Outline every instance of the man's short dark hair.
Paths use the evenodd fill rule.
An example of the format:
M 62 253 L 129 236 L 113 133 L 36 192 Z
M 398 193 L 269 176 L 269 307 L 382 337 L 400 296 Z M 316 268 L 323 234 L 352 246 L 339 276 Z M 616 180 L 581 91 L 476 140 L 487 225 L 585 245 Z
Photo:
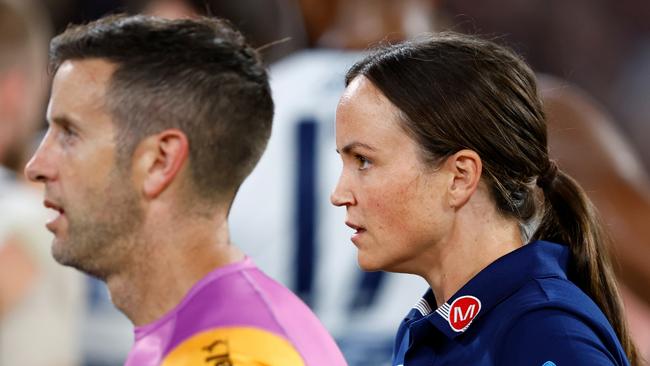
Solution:
M 189 161 L 194 191 L 210 204 L 233 195 L 247 175 L 251 172 L 264 150 L 270 134 L 273 114 L 273 105 L 267 74 L 256 51 L 247 44 L 242 35 L 226 21 L 212 18 L 169 20 L 145 16 L 113 15 L 85 25 L 71 27 L 53 39 L 50 46 L 50 67 L 54 73 L 65 60 L 100 58 L 116 64 L 116 68 L 108 87 L 106 106 L 117 126 L 116 141 L 118 148 L 118 160 L 129 161 L 136 146 L 145 137 L 169 128 L 177 128 L 185 133 L 189 141 L 190 157 Z

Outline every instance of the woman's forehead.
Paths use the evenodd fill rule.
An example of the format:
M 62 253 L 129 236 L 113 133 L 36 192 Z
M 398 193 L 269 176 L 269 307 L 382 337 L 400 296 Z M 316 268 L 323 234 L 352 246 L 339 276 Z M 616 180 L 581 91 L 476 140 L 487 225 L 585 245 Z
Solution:
M 400 115 L 399 109 L 390 102 L 376 86 L 368 79 L 362 76 L 358 76 L 350 82 L 340 99 L 337 109 L 337 120 L 342 119 L 355 118 L 353 119 L 366 118 L 374 120 L 372 121 L 386 120 L 397 121 Z
M 399 110 L 382 95 L 365 77 L 365 81 L 357 82 L 357 78 L 350 84 L 349 89 L 342 98 L 337 110 L 336 123 L 336 130 L 337 148 L 341 149 L 347 146 L 363 144 L 372 147 L 377 152 L 403 148 L 414 143 L 410 136 L 405 133 L 400 121 Z

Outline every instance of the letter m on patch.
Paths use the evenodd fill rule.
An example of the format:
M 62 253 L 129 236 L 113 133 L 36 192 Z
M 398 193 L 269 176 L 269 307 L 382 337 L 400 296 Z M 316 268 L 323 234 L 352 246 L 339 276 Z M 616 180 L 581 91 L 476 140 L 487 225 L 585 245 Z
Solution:
M 463 314 L 462 310 L 464 310 L 460 307 L 456 307 L 453 309 L 454 311 L 453 315 L 454 319 L 453 318 L 454 323 L 467 321 L 465 320 L 474 318 L 476 306 L 477 305 L 473 304 L 467 307 L 464 314 Z
M 470 296 L 463 296 L 456 299 L 452 304 L 449 314 L 448 321 L 452 329 L 457 332 L 461 332 L 465 330 L 481 310 L 481 302 L 476 297 Z

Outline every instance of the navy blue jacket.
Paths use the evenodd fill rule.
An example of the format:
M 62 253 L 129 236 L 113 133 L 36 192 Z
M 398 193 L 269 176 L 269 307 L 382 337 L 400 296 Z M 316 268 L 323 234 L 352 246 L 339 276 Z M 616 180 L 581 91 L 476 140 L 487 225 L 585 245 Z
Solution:
M 401 323 L 396 340 L 393 365 L 417 366 L 452 365 L 477 365 L 520 366 L 630 365 L 614 331 L 604 315 L 594 302 L 566 277 L 569 251 L 566 246 L 538 240 L 500 258 L 480 272 L 445 303 L 436 310 L 434 294 L 429 290 Z

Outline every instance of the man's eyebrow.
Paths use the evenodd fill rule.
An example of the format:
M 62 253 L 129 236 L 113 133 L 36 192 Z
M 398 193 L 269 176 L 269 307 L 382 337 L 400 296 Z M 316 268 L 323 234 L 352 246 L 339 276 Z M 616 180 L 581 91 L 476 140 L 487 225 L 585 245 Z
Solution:
M 55 116 L 50 120 L 48 120 L 48 123 L 57 125 L 63 127 L 77 127 L 78 125 L 75 120 L 65 115 L 57 115 L 59 116 Z
M 364 143 L 356 141 L 354 141 L 344 146 L 340 152 L 337 148 L 337 153 L 350 154 L 351 151 L 355 149 L 360 148 L 372 151 L 374 152 L 376 149 Z

